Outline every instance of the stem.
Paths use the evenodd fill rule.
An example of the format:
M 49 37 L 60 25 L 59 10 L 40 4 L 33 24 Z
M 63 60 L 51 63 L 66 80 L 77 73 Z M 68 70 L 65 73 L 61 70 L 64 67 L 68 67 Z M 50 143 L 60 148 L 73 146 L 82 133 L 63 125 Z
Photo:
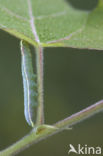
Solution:
M 37 84 L 38 88 L 37 86 L 38 90 L 38 104 L 37 115 L 37 119 L 36 124 L 39 125 L 43 124 L 44 122 L 44 116 L 43 101 L 43 48 L 42 47 L 38 47 L 36 50 L 36 60 L 37 74 Z
M 98 102 L 97 103 L 90 106 L 77 113 L 76 113 L 65 119 L 61 121 L 56 123 L 55 125 L 54 123 L 54 129 L 51 125 L 52 128 L 41 128 L 40 127 L 35 129 L 30 133 L 26 136 L 17 142 L 6 149 L 0 152 L 0 156 L 11 156 L 20 152 L 21 151 L 22 151 L 28 147 L 32 144 L 42 140 L 43 139 L 47 138 L 49 136 L 64 130 L 68 127 L 76 124 L 81 121 L 83 121 L 83 120 L 88 118 L 95 114 L 101 112 L 99 111 L 103 111 L 103 100 Z M 42 127 L 42 125 L 40 126 Z M 47 127 L 49 127 L 48 125 Z
M 79 112 L 78 112 L 63 120 L 56 123 L 55 126 L 59 128 L 65 128 L 69 126 L 71 126 L 83 121 L 88 118 L 89 118 L 94 115 L 100 112 L 101 111 L 103 111 L 103 100 L 100 101 L 84 109 Z

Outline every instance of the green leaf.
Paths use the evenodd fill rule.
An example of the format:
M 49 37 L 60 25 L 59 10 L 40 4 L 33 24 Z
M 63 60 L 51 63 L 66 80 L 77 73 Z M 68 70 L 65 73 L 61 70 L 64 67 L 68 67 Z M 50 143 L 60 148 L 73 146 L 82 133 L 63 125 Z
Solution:
M 38 46 L 40 45 L 44 47 L 54 46 L 67 47 L 88 48 L 99 49 L 103 49 L 103 19 L 103 0 L 100 0 L 97 8 L 91 12 L 78 10 L 69 5 L 65 0 L 11 0 L 0 0 L 0 28 L 21 39 L 23 39 L 33 45 Z

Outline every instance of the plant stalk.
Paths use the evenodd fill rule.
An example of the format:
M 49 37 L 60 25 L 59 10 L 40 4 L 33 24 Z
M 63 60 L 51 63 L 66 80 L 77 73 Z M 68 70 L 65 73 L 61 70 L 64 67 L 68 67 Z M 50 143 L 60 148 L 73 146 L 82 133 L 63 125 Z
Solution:
M 36 47 L 36 61 L 37 75 L 37 82 L 38 96 L 38 105 L 37 114 L 36 125 L 39 125 L 44 124 L 44 110 L 43 106 L 44 108 L 43 104 L 44 106 L 43 93 L 43 48 L 42 47 L 38 47 L 37 49 Z
M 28 134 L 28 135 L 24 137 L 20 140 L 6 149 L 0 152 L 0 156 L 12 156 L 22 151 L 27 148 L 34 143 L 38 143 L 37 142 L 42 140 L 48 137 L 49 136 L 54 135 L 54 134 L 64 130 L 71 126 L 76 124 L 96 114 L 100 112 L 101 111 L 103 111 L 103 100 L 102 100 L 98 102 L 97 103 L 90 106 L 77 113 L 76 113 L 65 119 L 53 125 L 54 128 L 48 128 L 49 126 L 47 128 L 45 127 L 46 128 L 41 128 L 41 131 L 39 127 L 39 131 L 38 128 L 34 128 L 34 130 L 30 131 L 32 132 Z M 42 125 L 40 126 L 42 127 Z

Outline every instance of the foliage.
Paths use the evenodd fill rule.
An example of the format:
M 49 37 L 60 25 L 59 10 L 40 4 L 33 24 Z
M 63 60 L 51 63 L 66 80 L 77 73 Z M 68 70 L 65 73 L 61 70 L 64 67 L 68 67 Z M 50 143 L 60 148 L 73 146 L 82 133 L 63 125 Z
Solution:
M 64 0 L 54 0 L 50 1 L 46 0 L 20 0 L 16 1 L 10 0 L 3 1 L 5 0 L 0 0 L 0 27 L 4 30 L 21 39 L 23 39 L 35 46 L 40 45 L 44 47 L 52 46 L 69 47 L 86 48 L 99 49 L 103 49 L 103 43 L 102 45 L 103 37 L 102 38 L 103 21 L 101 20 L 103 17 L 103 0 L 99 0 L 99 2 L 97 8 L 92 11 L 87 11 L 79 10 L 74 8 L 68 3 Z

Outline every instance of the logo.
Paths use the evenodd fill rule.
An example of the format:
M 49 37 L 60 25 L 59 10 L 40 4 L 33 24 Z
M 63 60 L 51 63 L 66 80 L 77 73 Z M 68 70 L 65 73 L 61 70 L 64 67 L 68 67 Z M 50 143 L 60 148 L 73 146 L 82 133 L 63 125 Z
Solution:
M 85 154 L 86 155 L 96 155 L 94 154 L 99 155 L 103 154 L 102 153 L 102 148 L 98 146 L 96 147 L 90 147 L 86 145 L 82 146 L 80 145 L 82 144 L 78 144 L 77 148 L 76 148 L 71 144 L 70 143 L 69 148 L 68 154 L 70 155 L 72 153 L 83 155 Z

